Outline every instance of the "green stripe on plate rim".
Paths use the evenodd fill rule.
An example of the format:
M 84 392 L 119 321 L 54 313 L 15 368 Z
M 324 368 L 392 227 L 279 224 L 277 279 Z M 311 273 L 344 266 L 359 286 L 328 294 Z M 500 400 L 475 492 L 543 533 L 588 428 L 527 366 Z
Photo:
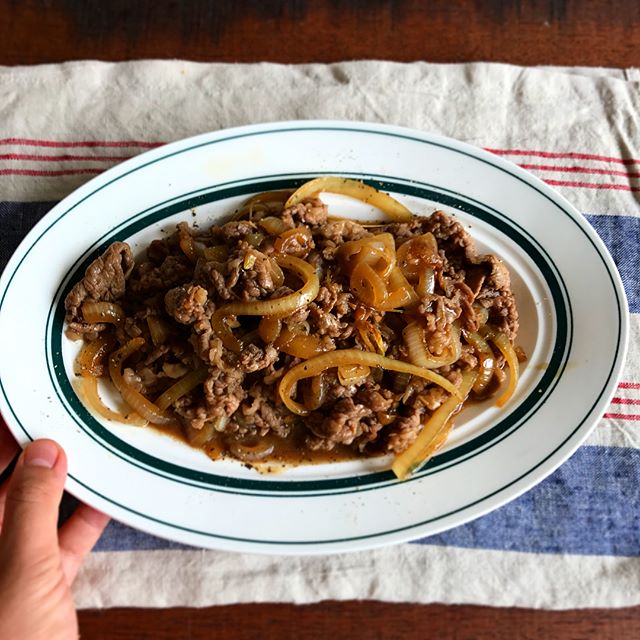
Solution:
M 369 473 L 326 480 L 289 481 L 255 480 L 222 476 L 193 470 L 160 460 L 125 443 L 97 421 L 78 400 L 66 375 L 61 356 L 61 347 L 64 312 L 63 300 L 80 272 L 113 241 L 125 240 L 141 230 L 170 216 L 207 203 L 257 191 L 296 187 L 311 176 L 297 174 L 293 176 L 263 176 L 187 194 L 172 199 L 170 205 L 164 202 L 135 215 L 102 237 L 71 267 L 55 297 L 47 323 L 48 369 L 62 403 L 72 419 L 88 435 L 124 460 L 147 471 L 173 480 L 226 492 L 276 496 L 305 494 L 322 495 L 385 487 L 396 480 L 390 471 Z M 411 479 L 416 480 L 426 475 L 438 472 L 472 457 L 493 446 L 520 427 L 535 413 L 558 382 L 570 351 L 572 330 L 570 308 L 562 295 L 565 285 L 560 286 L 556 278 L 557 271 L 549 257 L 543 258 L 542 248 L 503 214 L 453 192 L 413 181 L 409 183 L 387 176 L 375 176 L 349 173 L 351 177 L 365 178 L 373 186 L 454 207 L 487 222 L 519 244 L 534 261 L 543 274 L 552 294 L 557 318 L 556 340 L 548 368 L 533 392 L 510 414 L 498 424 L 472 440 L 435 457 Z

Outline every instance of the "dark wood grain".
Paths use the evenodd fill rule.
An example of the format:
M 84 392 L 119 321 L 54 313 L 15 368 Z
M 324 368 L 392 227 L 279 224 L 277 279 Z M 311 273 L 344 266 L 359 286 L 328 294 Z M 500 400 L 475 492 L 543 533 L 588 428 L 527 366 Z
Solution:
M 267 604 L 217 607 L 205 609 L 186 609 L 146 610 L 118 609 L 107 611 L 82 612 L 81 619 L 82 640 L 108 639 L 113 640 L 166 640 L 178 638 L 182 640 L 253 640 L 257 638 L 284 640 L 408 640 L 417 639 L 494 640 L 587 639 L 610 640 L 640 639 L 640 607 L 615 610 L 588 610 L 556 612 L 469 606 L 415 605 L 359 601 L 355 602 L 328 602 L 304 606 Z
M 321 1 L 287 0 L 181 1 L 173 0 L 0 0 L 0 64 L 26 64 L 89 58 L 112 60 L 176 57 L 204 61 L 328 62 L 347 59 L 372 58 L 450 62 L 482 60 L 529 64 L 637 66 L 640 62 L 640 3 L 633 0 L 533 0 L 529 1 L 479 0 L 327 0 Z
M 0 0 L 0 64 L 31 64 L 90 58 L 109 60 L 148 58 L 179 58 L 206 61 L 247 62 L 264 60 L 283 63 L 328 62 L 349 59 L 425 60 L 435 62 L 497 61 L 529 65 L 534 64 L 640 66 L 640 3 L 629 0 L 536 0 L 528 1 L 478 0 L 324 0 L 261 0 L 209 1 L 147 0 Z M 390 604 L 374 602 L 332 602 L 309 606 L 277 605 L 244 605 L 194 609 L 122 609 L 80 612 L 82 640 L 200 639 L 211 638 L 242 640 L 252 638 L 353 640 L 438 638 L 460 640 L 552 638 L 562 640 L 589 638 L 627 640 L 640 638 L 640 608 L 557 612 L 463 606 Z

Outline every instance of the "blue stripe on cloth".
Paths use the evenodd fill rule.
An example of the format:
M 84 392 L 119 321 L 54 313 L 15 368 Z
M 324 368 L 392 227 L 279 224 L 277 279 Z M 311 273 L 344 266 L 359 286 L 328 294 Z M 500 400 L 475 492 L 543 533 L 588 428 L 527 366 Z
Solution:
M 524 495 L 499 509 L 474 521 L 437 535 L 420 540 L 418 544 L 557 554 L 581 554 L 615 556 L 640 556 L 640 450 L 622 448 L 585 446 L 581 448 L 553 474 Z M 101 551 L 180 549 L 187 547 L 142 533 L 116 522 L 112 522 L 94 549 Z M 283 527 L 283 538 L 287 532 Z
M 57 203 L 53 202 L 12 202 L 0 201 L 0 272 L 1 274 L 11 256 L 22 240 L 35 224 Z
M 614 260 L 620 273 L 626 293 L 630 312 L 635 313 L 640 313 L 640 262 L 638 258 L 638 251 L 640 247 L 640 217 L 609 215 L 585 215 L 585 217 L 593 227 L 606 245 Z

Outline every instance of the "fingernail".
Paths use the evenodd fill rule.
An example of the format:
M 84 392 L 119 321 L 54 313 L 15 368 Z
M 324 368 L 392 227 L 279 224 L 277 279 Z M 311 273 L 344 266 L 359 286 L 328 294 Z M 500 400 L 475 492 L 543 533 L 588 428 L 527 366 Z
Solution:
M 53 468 L 59 456 L 59 449 L 52 441 L 35 441 L 26 448 L 24 456 L 24 464 L 27 466 L 38 467 Z

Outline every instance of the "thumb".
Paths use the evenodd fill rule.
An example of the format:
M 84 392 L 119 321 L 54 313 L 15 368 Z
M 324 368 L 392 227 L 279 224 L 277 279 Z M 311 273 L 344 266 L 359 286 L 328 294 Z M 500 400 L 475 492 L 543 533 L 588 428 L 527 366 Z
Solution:
M 48 554 L 58 554 L 58 536 L 57 531 L 58 509 L 63 491 L 67 468 L 66 456 L 60 446 L 51 440 L 37 440 L 29 445 L 20 457 L 10 480 L 6 500 L 3 527 L 0 539 L 4 551 L 33 560 L 41 559 Z

